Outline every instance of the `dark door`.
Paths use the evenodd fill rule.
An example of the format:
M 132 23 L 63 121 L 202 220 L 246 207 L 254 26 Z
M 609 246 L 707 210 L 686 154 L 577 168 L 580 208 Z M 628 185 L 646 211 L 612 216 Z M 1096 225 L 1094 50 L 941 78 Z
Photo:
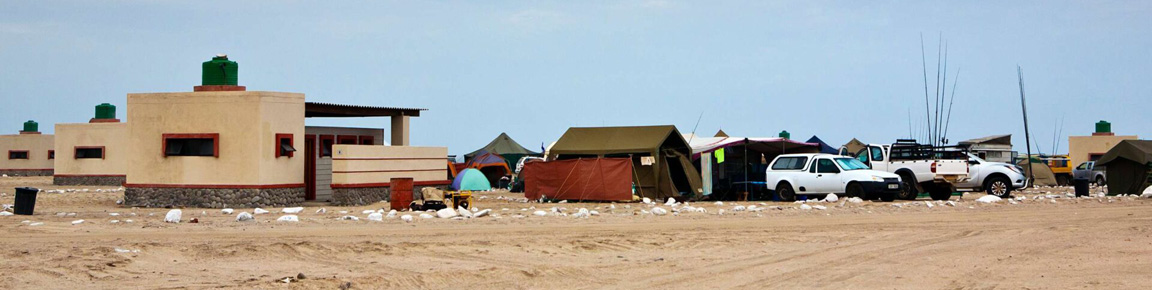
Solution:
M 315 135 L 305 135 L 305 166 L 304 175 L 306 191 L 306 200 L 316 200 L 316 172 L 317 146 Z

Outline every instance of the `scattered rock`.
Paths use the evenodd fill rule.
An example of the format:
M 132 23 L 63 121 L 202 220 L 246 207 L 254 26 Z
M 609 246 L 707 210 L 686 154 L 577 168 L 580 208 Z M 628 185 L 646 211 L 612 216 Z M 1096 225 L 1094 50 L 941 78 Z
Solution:
M 833 194 L 828 194 L 823 200 L 823 201 L 828 202 L 835 202 L 839 200 L 839 198 L 837 195 Z
M 491 213 L 491 209 L 485 209 L 476 212 L 471 215 L 475 218 L 483 217 L 488 215 Z
M 998 202 L 1003 200 L 999 197 L 994 195 L 986 195 L 981 197 L 976 200 L 977 202 L 988 203 L 993 203 Z
M 851 197 L 846 200 L 850 203 L 854 203 L 856 204 L 863 203 L 863 199 L 862 199 L 858 197 Z
M 546 216 L 547 214 L 547 212 L 542 210 L 538 210 L 534 212 L 533 215 L 538 216 Z
M 662 216 L 667 214 L 669 212 L 665 209 L 660 207 L 654 207 L 651 212 L 653 214 L 658 216 Z
M 404 215 L 400 217 L 401 220 L 405 222 L 410 223 L 413 221 L 413 217 L 410 215 Z
M 221 210 L 222 214 L 229 215 L 233 213 L 234 211 L 234 209 L 230 208 L 226 208 Z
M 242 212 L 237 215 L 236 220 L 236 221 L 241 222 L 249 221 L 253 221 L 254 219 L 253 215 L 247 212 Z
M 286 208 L 282 209 L 281 213 L 296 214 L 297 214 L 303 211 L 304 208 L 302 207 L 292 207 L 290 208 Z
M 297 222 L 299 221 L 298 216 L 294 215 L 284 215 L 277 219 L 277 221 L 282 222 Z
M 450 208 L 446 208 L 436 211 L 436 215 L 440 218 L 451 218 L 457 216 L 457 211 Z
M 436 217 L 431 214 L 425 213 L 421 213 L 423 214 L 420 214 L 420 217 L 424 219 L 431 219 Z
M 807 204 L 801 204 L 799 208 L 802 210 L 809 210 L 813 209 L 813 207 Z
M 166 215 L 164 221 L 168 223 L 178 223 L 181 221 L 182 211 L 179 209 L 171 209 Z
M 462 207 L 458 207 L 457 210 L 457 214 L 462 217 L 465 218 L 472 218 L 473 216 L 472 212 L 469 210 Z
M 71 222 L 72 225 L 77 225 L 85 222 L 85 220 L 81 219 L 80 220 L 76 220 Z
M 370 221 L 382 221 L 383 219 L 383 214 L 377 212 L 373 212 L 367 216 L 367 219 Z
M 269 211 L 259 208 L 255 208 L 253 212 L 255 214 L 264 214 L 269 213 Z

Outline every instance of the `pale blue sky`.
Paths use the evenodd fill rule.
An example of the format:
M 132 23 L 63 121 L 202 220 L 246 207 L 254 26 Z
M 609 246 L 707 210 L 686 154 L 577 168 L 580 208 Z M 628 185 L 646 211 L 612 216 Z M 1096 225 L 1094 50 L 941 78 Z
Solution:
M 785 129 L 801 140 L 815 134 L 836 146 L 854 137 L 867 142 L 889 142 L 908 135 L 908 110 L 919 120 L 925 112 L 919 34 L 928 41 L 931 83 L 935 79 L 934 47 L 939 32 L 950 42 L 949 74 L 962 69 L 949 136 L 954 141 L 994 134 L 1013 134 L 1017 149 L 1024 151 L 1015 65 L 1023 65 L 1034 136 L 1044 151 L 1050 151 L 1054 121 L 1065 117 L 1064 135 L 1088 135 L 1095 120 L 1112 120 L 1114 132 L 1151 137 L 1152 57 L 1152 1 L 648 1 L 365 1 L 0 1 L 0 100 L 0 132 L 15 133 L 23 121 L 35 118 L 48 133 L 53 123 L 86 122 L 96 104 L 107 101 L 118 106 L 123 117 L 126 93 L 188 91 L 199 83 L 200 63 L 221 52 L 240 63 L 240 83 L 252 90 L 301 92 L 313 101 L 368 105 L 424 107 L 431 110 L 412 122 L 413 145 L 448 146 L 451 153 L 462 154 L 482 146 L 503 131 L 533 150 L 555 140 L 570 126 L 674 124 L 687 134 L 703 112 L 698 132 L 707 136 L 722 128 L 732 136 L 773 136 Z M 354 120 L 312 119 L 308 124 L 388 127 L 387 117 Z

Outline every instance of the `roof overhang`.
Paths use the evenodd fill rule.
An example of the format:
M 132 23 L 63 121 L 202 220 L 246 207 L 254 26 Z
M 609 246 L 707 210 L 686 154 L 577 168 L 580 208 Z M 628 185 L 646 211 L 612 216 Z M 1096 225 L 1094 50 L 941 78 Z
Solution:
M 418 108 L 380 107 L 323 103 L 305 102 L 305 118 L 322 117 L 389 117 L 400 116 L 419 117 L 421 111 L 425 111 L 428 109 Z

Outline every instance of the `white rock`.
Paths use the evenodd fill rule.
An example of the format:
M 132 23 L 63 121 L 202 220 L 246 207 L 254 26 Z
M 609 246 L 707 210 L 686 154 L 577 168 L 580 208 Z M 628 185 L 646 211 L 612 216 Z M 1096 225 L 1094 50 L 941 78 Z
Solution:
M 981 197 L 976 200 L 977 202 L 988 203 L 993 203 L 998 202 L 1003 200 L 999 197 L 994 195 L 986 195 Z
M 848 202 L 853 203 L 860 204 L 858 203 L 863 203 L 863 201 L 861 198 L 857 197 L 851 197 L 847 199 Z
M 178 223 L 181 221 L 182 211 L 179 209 L 171 209 L 166 215 L 164 221 L 170 223 Z
M 221 210 L 222 214 L 229 215 L 233 213 L 234 211 L 234 209 L 230 208 L 226 208 Z
M 945 203 L 946 205 L 954 207 L 957 206 L 957 202 L 951 201 L 946 201 Z
M 825 206 L 821 205 L 816 205 L 814 206 L 811 207 L 818 210 L 826 210 L 827 208 Z
M 298 222 L 299 220 L 297 216 L 295 215 L 284 215 L 277 219 L 278 222 Z
M 738 205 L 734 207 L 733 206 L 732 211 L 743 211 L 747 208 L 744 206 Z
M 589 214 L 592 216 L 598 216 L 600 213 L 599 212 L 595 210 L 591 210 L 590 212 L 589 210 Z
M 345 215 L 347 216 L 343 216 L 339 219 L 343 220 L 346 220 L 359 221 L 359 218 L 355 216 Z
M 72 225 L 77 225 L 85 222 L 85 220 L 81 219 L 80 220 L 76 220 L 71 222 Z
M 724 209 L 718 209 L 717 214 L 718 215 L 724 215 L 725 211 Z
M 12 216 L 13 214 L 13 213 L 5 211 L 0 211 L 0 216 Z
M 934 206 L 934 204 L 929 201 L 924 201 L 925 205 L 929 208 L 933 208 Z
M 109 216 L 119 216 L 120 214 L 115 212 L 111 212 L 110 214 L 109 212 Z
M 674 199 L 675 198 L 669 197 L 666 202 L 665 205 L 667 206 L 671 206 L 677 204 L 676 200 Z
M 835 202 L 839 200 L 839 198 L 837 195 L 833 194 L 828 194 L 823 200 L 823 201 L 828 202 Z
M 43 225 L 43 222 L 34 222 L 32 223 L 31 223 L 27 226 L 38 226 Z
M 462 207 L 458 207 L 457 210 L 457 214 L 462 217 L 467 218 L 471 218 L 473 217 L 473 213 L 469 210 Z
M 291 207 L 289 208 L 284 208 L 280 211 L 283 213 L 293 214 L 297 214 L 303 211 L 304 208 L 302 207 Z
M 395 210 L 391 210 L 384 216 L 387 218 L 392 219 L 390 218 L 395 218 L 398 212 Z
M 487 216 L 491 213 L 491 209 L 485 209 L 483 210 L 478 211 L 474 213 L 473 213 L 472 217 L 477 218 Z
M 585 218 L 589 217 L 589 214 L 586 212 L 578 212 L 572 215 L 570 215 L 574 218 Z
M 650 198 L 645 197 L 643 198 L 642 199 L 642 203 L 647 204 L 651 204 L 652 202 Z
M 451 218 L 457 216 L 457 211 L 450 208 L 446 208 L 436 211 L 436 215 L 440 218 L 446 218 L 444 219 Z
M 813 209 L 813 207 L 807 204 L 801 204 L 801 206 L 799 208 L 802 210 L 809 210 Z
M 361 212 L 363 213 L 361 214 L 369 214 L 374 213 L 377 211 L 375 210 L 365 210 Z
M 110 220 L 109 223 L 116 224 L 120 222 L 119 220 Z
M 326 214 L 327 211 L 326 208 L 321 208 L 316 211 L 317 214 Z
M 421 213 L 420 216 L 423 219 L 431 219 L 436 217 L 431 214 L 425 213 Z
M 253 212 L 255 214 L 264 214 L 269 213 L 269 211 L 259 208 L 255 208 Z
M 540 210 L 538 210 L 534 212 L 533 215 L 538 216 L 546 216 L 548 213 L 546 211 Z
M 400 219 L 405 222 L 410 223 L 413 221 L 413 217 L 410 215 L 406 215 L 408 214 L 401 216 Z
M 247 212 L 242 212 L 237 215 L 236 220 L 236 221 L 241 222 L 250 221 L 254 221 L 254 216 L 251 214 Z
M 662 216 L 668 214 L 668 211 L 660 207 L 654 207 L 651 212 L 653 212 L 651 213 L 658 216 Z
M 382 221 L 383 219 L 383 214 L 377 212 L 373 212 L 367 216 L 367 219 L 370 221 Z
M 718 206 L 722 206 L 724 203 L 721 201 L 716 201 L 714 204 Z

